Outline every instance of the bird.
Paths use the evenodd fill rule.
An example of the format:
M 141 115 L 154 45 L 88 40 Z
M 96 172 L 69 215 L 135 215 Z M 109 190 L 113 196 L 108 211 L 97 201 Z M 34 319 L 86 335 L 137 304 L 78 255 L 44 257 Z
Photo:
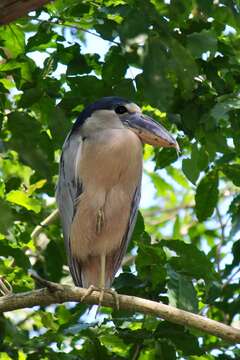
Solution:
M 82 111 L 73 125 L 63 145 L 59 168 L 59 176 L 56 189 L 56 198 L 61 220 L 70 273 L 76 286 L 87 288 L 89 294 L 96 289 L 101 291 L 100 303 L 103 297 L 104 291 L 109 291 L 127 249 L 136 221 L 141 193 L 141 188 L 143 156 L 143 144 L 147 143 L 154 146 L 179 148 L 177 141 L 172 136 L 162 125 L 143 113 L 138 105 L 130 100 L 115 96 L 104 97 L 89 105 Z

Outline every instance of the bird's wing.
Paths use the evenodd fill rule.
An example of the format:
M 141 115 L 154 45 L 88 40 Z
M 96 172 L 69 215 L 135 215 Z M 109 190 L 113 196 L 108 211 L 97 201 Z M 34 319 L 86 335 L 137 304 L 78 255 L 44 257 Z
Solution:
M 82 192 L 82 187 L 81 182 L 76 175 L 76 163 L 80 153 L 81 149 L 82 140 L 80 136 L 76 136 L 69 134 L 63 146 L 61 158 L 60 162 L 60 166 L 59 177 L 56 192 L 56 199 L 58 206 L 64 234 L 65 245 L 67 252 L 68 259 L 70 271 L 72 275 L 75 285 L 82 286 L 81 274 L 81 270 L 77 261 L 73 258 L 71 254 L 70 241 L 70 236 L 71 226 L 75 214 L 76 206 L 76 202 L 78 198 Z
M 141 195 L 141 178 L 140 180 L 134 194 L 133 200 L 132 200 L 130 216 L 128 225 L 125 233 L 122 240 L 120 248 L 117 250 L 113 258 L 112 273 L 111 277 L 113 281 L 113 279 L 120 266 L 121 266 L 122 260 L 127 250 L 128 245 L 131 239 L 132 234 L 134 229 L 137 218 L 138 209 Z

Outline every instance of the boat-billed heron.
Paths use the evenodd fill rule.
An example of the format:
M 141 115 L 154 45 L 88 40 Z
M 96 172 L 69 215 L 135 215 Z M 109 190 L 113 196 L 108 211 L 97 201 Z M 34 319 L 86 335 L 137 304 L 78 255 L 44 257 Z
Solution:
M 178 144 L 165 128 L 148 116 L 144 115 L 139 107 L 130 101 L 117 97 L 105 97 L 84 109 L 74 124 L 64 143 L 60 163 L 60 171 L 56 194 L 64 235 L 70 271 L 76 285 L 87 288 L 94 287 L 101 289 L 106 289 L 110 287 L 119 268 L 131 237 L 136 220 L 140 197 L 142 173 L 142 144 L 146 143 L 157 146 L 178 148 Z

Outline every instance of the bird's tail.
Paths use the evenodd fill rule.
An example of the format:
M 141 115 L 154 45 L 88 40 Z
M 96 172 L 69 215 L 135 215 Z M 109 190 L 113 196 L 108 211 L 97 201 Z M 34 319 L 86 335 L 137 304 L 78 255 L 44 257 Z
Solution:
M 100 287 L 101 269 L 101 265 L 100 256 L 89 256 L 87 260 L 82 263 L 81 273 L 82 279 L 83 287 L 87 288 L 91 285 L 95 286 L 96 287 Z M 111 279 L 109 276 L 108 265 L 107 258 L 106 256 L 105 283 L 105 288 L 106 288 L 110 287 L 111 283 Z
M 72 257 L 69 266 L 72 277 L 74 282 L 76 286 L 87 288 L 91 285 L 98 287 L 100 286 L 101 270 L 101 265 L 100 256 L 90 256 L 84 261 L 79 261 L 76 257 Z M 114 268 L 114 258 L 113 254 L 106 255 L 105 274 L 105 288 L 109 288 L 111 286 L 115 273 L 113 270 Z
M 75 285 L 79 287 L 84 287 L 83 284 L 82 280 L 81 267 L 80 263 L 76 257 L 71 257 L 70 261 L 69 262 L 69 266 L 70 272 L 71 274 Z

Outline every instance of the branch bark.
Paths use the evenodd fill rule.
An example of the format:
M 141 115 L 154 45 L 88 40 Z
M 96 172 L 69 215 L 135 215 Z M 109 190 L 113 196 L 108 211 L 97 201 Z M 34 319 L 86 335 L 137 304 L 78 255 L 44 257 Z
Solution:
M 0 9 L 0 25 L 4 25 L 24 16 L 29 12 L 35 10 L 51 1 L 49 0 L 27 0 L 29 1 L 21 0 L 1 0 Z
M 199 315 L 195 314 L 170 306 L 145 299 L 132 296 L 123 295 L 119 295 L 119 299 L 120 309 L 143 313 L 158 316 L 168 321 L 197 329 L 203 332 L 214 335 L 230 342 L 240 343 L 240 329 L 235 328 L 218 322 Z M 23 293 L 7 295 L 0 298 L 0 312 L 5 312 L 28 307 L 38 306 L 46 306 L 52 304 L 73 301 L 79 302 L 82 297 L 86 295 L 87 289 L 80 288 L 72 286 L 57 284 L 44 280 L 44 286 L 48 286 L 41 289 Z M 84 302 L 90 304 L 99 304 L 99 292 L 95 291 L 85 299 Z M 114 307 L 115 303 L 113 297 L 109 294 L 105 293 L 103 298 L 102 305 L 107 306 Z

